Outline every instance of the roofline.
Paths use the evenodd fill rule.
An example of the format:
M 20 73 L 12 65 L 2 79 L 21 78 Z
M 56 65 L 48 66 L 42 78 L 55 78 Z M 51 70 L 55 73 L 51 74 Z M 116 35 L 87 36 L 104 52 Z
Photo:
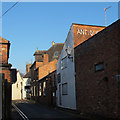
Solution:
M 56 43 L 50 47 L 47 51 L 47 52 L 54 46 L 58 44 L 63 44 L 64 46 L 64 43 Z
M 44 53 L 45 51 L 46 53 L 46 55 L 49 50 L 50 49 L 54 46 L 59 44 L 63 44 L 64 46 L 64 43 L 55 43 L 55 44 L 51 46 L 48 50 L 38 50 L 38 52 L 40 51 Z M 36 53 L 37 51 L 33 54 L 33 56 L 38 55 L 42 54 L 41 53 Z
M 72 23 L 72 25 L 77 25 L 88 26 L 101 27 L 107 28 L 106 27 L 106 26 L 93 25 L 81 24 L 76 23 Z
M 8 43 L 10 43 L 10 41 L 0 36 L 0 37 L 2 40 L 6 40 L 7 42 Z M 2 42 L 5 43 L 7 43 L 6 42 Z M 0 41 L 0 43 L 1 43 L 1 42 Z
M 49 64 L 54 61 L 57 60 L 58 61 L 56 58 L 51 61 L 47 63 L 42 65 L 42 66 L 37 67 L 36 70 L 39 68 Z
M 49 73 L 45 76 L 40 79 L 39 80 L 39 81 L 47 77 L 56 71 L 55 69 L 54 71 L 53 71 L 50 73 Z
M 105 30 L 107 29 L 117 22 L 120 21 L 120 19 L 117 20 L 111 24 L 109 26 L 105 27 L 105 29 L 104 29 L 100 31 L 96 34 L 89 38 L 85 41 L 74 48 L 75 49 L 76 49 L 83 44 L 87 42 L 98 35 L 104 31 L 107 31 Z
M 72 24 L 69 29 L 66 39 L 64 43 L 65 45 L 66 42 L 71 29 L 72 29 L 73 25 L 78 25 L 85 26 L 89 26 L 100 27 L 107 28 L 104 26 L 92 25 L 82 24 L 76 23 L 72 23 Z
M 40 53 L 37 53 L 37 49 L 34 54 L 33 55 L 33 56 L 38 55 L 42 54 Z M 38 52 L 40 51 L 44 53 L 45 52 L 47 52 L 47 50 L 38 50 Z
M 30 70 L 36 62 L 35 60 L 34 63 L 30 66 Z

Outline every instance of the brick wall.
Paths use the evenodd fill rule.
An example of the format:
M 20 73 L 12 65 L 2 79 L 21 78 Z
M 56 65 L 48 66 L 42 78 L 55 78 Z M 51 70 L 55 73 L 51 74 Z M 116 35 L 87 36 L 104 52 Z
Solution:
M 48 54 L 44 54 L 43 57 L 43 64 L 47 64 L 49 60 L 48 59 Z
M 95 115 L 95 114 L 104 116 L 108 117 L 118 117 L 120 109 L 119 107 L 118 109 L 118 104 L 120 101 L 118 98 L 119 94 L 118 93 L 119 88 L 119 84 L 116 79 L 116 75 L 120 73 L 120 61 L 117 60 L 120 60 L 120 33 L 119 25 L 120 27 L 120 20 L 108 27 L 83 43 L 75 48 L 75 70 L 76 74 L 75 78 L 76 84 L 76 96 L 77 110 L 80 112 L 87 113 Z M 95 65 L 101 62 L 105 63 L 104 64 L 104 70 L 95 72 Z
M 75 47 L 82 43 L 82 42 L 86 41 L 86 40 L 94 35 L 105 28 L 106 27 L 100 26 L 96 26 L 88 25 L 74 24 L 73 25 L 73 32 L 74 46 Z
M 31 82 L 33 79 L 34 81 L 36 77 L 35 74 L 36 74 L 35 71 L 38 67 L 43 65 L 43 62 L 36 62 L 36 61 L 31 65 L 30 69 L 31 73 Z
M 5 75 L 5 79 L 7 79 L 9 83 L 10 81 L 11 83 L 11 79 L 10 75 L 11 77 L 10 69 L 6 70 L 0 70 L 0 73 L 4 73 Z
M 30 68 L 32 64 L 26 64 L 26 75 L 29 71 L 30 73 Z
M 8 62 L 9 54 L 9 49 L 10 45 L 9 41 L 8 41 L 5 39 L 1 37 L 0 38 L 0 63 L 5 64 L 9 63 Z
M 36 86 L 36 96 L 32 96 L 32 99 L 40 103 L 47 105 L 51 105 L 55 106 L 56 104 L 56 92 L 55 94 L 56 88 L 56 71 L 53 71 L 53 72 L 49 74 L 45 77 L 37 82 L 35 82 L 33 86 Z M 45 81 L 46 83 L 45 96 L 43 90 L 43 85 Z M 41 96 L 39 93 L 40 85 L 41 83 Z M 53 97 L 53 91 L 55 93 Z M 33 92 L 35 92 L 34 89 Z
M 2 86 L 2 88 L 4 91 L 4 93 L 2 93 L 3 97 L 2 95 L 2 99 L 4 99 L 4 109 L 5 109 L 7 110 L 3 112 L 5 118 L 2 119 L 10 119 L 11 115 L 11 84 L 10 82 L 12 81 L 11 76 L 11 66 L 13 65 L 9 64 L 8 63 L 9 53 L 9 49 L 10 45 L 9 41 L 8 41 L 5 39 L 1 37 L 0 38 L 0 73 L 3 73 L 4 74 L 4 78 L 2 82 L 2 85 L 5 81 L 5 79 L 7 79 L 6 84 L 6 86 Z M 5 102 L 6 100 L 6 104 Z
M 7 44 L 4 45 L 3 44 L 1 48 L 0 46 L 0 51 L 2 51 L 2 57 L 1 58 L 3 59 L 0 59 L 0 62 L 4 64 L 7 64 L 8 63 L 8 59 L 7 52 L 8 51 L 7 48 Z
M 47 64 L 46 64 L 43 66 L 39 67 L 39 71 L 38 76 L 39 74 L 38 78 L 39 80 L 50 73 L 56 70 L 57 59 L 56 61 L 56 59 L 52 61 Z

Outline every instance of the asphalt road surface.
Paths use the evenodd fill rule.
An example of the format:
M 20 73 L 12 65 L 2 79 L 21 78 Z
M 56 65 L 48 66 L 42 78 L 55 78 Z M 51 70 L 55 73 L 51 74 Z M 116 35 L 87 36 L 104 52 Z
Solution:
M 34 101 L 24 100 L 21 100 L 17 101 L 13 101 L 12 104 L 12 120 L 33 120 L 38 119 L 36 120 L 52 119 L 52 120 L 57 119 L 57 120 L 61 119 L 65 119 L 65 120 L 69 119 L 76 120 L 74 119 L 82 120 L 84 120 L 79 117 L 78 116 L 78 115 L 67 112 L 51 107 L 50 107 L 36 103 L 32 102 Z

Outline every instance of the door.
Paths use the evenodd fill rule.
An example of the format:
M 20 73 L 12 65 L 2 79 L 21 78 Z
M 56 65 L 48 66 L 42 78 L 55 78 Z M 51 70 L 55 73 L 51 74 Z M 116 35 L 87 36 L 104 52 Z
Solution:
M 59 105 L 62 105 L 61 100 L 61 85 L 59 85 Z

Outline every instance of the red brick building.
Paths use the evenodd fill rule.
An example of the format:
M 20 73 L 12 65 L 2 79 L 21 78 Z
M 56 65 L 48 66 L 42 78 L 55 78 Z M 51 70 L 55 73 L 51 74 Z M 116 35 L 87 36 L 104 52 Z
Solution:
M 12 82 L 15 82 L 16 80 L 16 69 L 11 69 L 11 66 L 13 65 L 9 64 L 8 65 L 9 52 L 10 46 L 10 42 L 7 40 L 1 37 L 0 38 L 0 72 L 2 76 L 0 76 L 2 79 L 1 78 L 2 82 L 2 106 L 3 108 L 2 113 L 3 111 L 2 115 L 3 113 L 2 118 L 5 119 L 10 119 L 11 111 L 11 89 L 12 91 L 11 86 Z
M 56 84 L 56 77 L 55 79 L 56 67 L 57 61 L 61 53 L 61 51 L 63 47 L 64 44 L 62 43 L 53 43 L 52 47 L 47 50 L 38 50 L 34 53 L 35 59 L 34 63 L 32 64 L 30 68 L 31 76 L 31 84 L 32 96 L 31 98 L 38 102 L 45 103 L 49 105 L 55 105 L 55 91 L 56 87 L 54 84 L 52 88 L 51 86 L 51 82 Z M 52 94 L 53 96 L 53 97 L 51 96 Z
M 34 100 L 40 103 L 48 105 L 52 105 L 55 106 L 56 104 L 56 70 L 48 74 L 41 79 L 37 82 L 34 83 L 34 87 L 32 87 L 33 91 L 32 95 Z
M 93 36 L 98 33 L 105 28 L 104 26 L 90 25 L 79 24 L 73 23 L 71 26 L 66 39 L 65 42 L 64 46 L 59 59 L 57 63 L 57 83 L 56 98 L 56 102 L 58 107 L 61 107 L 67 109 L 76 110 L 76 98 L 75 81 L 75 59 L 74 61 L 75 56 L 74 51 L 75 47 L 82 43 Z
M 76 47 L 74 52 L 75 54 L 75 76 L 76 96 L 76 101 L 77 111 L 82 112 L 80 113 L 87 114 L 98 115 L 106 117 L 116 118 L 120 117 L 120 19 L 114 23 L 90 38 Z
M 8 64 L 9 53 L 10 43 L 10 42 L 5 39 L 1 37 L 0 38 L 0 64 L 1 70 L 0 68 L 0 73 L 4 73 L 5 75 L 5 79 L 7 79 L 9 83 L 10 82 L 11 82 L 10 74 L 10 70 L 12 65 L 10 64 Z

